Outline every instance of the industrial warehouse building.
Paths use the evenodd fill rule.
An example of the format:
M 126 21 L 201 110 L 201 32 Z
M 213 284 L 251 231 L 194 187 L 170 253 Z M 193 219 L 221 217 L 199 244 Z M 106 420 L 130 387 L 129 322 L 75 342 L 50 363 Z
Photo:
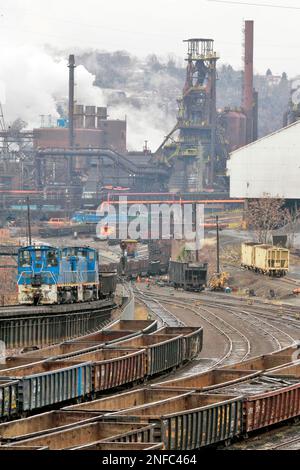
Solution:
M 227 163 L 227 173 L 230 178 L 230 197 L 237 198 L 260 198 L 265 196 L 282 198 L 287 199 L 300 199 L 300 120 L 288 126 L 258 140 L 231 153 L 230 158 Z

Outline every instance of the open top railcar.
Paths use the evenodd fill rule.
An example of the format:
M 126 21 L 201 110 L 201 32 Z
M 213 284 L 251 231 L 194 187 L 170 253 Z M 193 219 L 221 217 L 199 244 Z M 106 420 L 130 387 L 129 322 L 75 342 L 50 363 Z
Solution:
M 207 282 L 207 276 L 208 264 L 206 263 L 202 264 L 198 263 L 191 263 L 176 261 L 170 261 L 169 266 L 169 280 L 172 285 L 176 288 L 182 288 L 188 291 L 200 291 L 204 290 Z
M 247 242 L 242 244 L 241 249 L 241 266 L 243 267 L 265 275 L 281 277 L 287 275 L 289 268 L 289 250 L 281 247 L 252 242 Z

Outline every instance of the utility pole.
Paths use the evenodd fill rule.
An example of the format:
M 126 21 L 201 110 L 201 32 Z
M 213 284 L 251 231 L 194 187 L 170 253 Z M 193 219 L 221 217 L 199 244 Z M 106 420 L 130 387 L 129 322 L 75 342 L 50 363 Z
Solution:
M 127 246 L 125 241 L 121 241 L 120 245 L 122 252 L 121 259 L 120 257 L 121 271 L 122 277 L 125 276 L 126 272 L 127 264 Z
M 32 244 L 31 231 L 30 211 L 30 204 L 29 197 L 27 197 L 27 218 L 28 236 L 28 241 L 29 247 Z
M 218 216 L 216 216 L 216 222 L 217 240 L 217 274 L 220 274 L 220 252 L 219 235 L 219 225 Z

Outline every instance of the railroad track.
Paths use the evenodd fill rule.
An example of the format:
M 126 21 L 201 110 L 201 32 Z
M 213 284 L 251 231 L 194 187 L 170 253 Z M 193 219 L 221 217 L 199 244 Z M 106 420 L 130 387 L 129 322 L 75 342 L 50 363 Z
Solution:
M 85 302 L 73 304 L 56 305 L 48 306 L 13 306 L 6 308 L 0 308 L 0 340 L 4 341 L 8 350 L 34 346 L 43 347 L 94 332 L 104 327 L 111 320 L 111 311 L 117 307 L 113 299 L 108 298 L 91 302 Z M 129 300 L 132 295 L 127 285 L 123 286 L 127 292 Z
M 86 302 L 69 304 L 54 305 L 34 306 L 30 306 L 22 305 L 14 306 L 0 307 L 0 319 L 6 318 L 7 319 L 11 319 L 19 317 L 42 315 L 52 314 L 51 315 L 70 313 L 85 312 L 87 311 L 98 310 L 101 308 L 113 305 L 113 301 L 110 299 L 103 299 L 90 302 Z
M 55 315 L 36 315 L 35 317 L 29 316 L 11 319 L 0 319 L 0 340 L 4 342 L 7 349 L 18 349 L 26 347 L 43 347 L 70 339 L 96 331 L 104 327 L 110 322 L 112 307 L 104 307 L 102 309 L 72 313 Z
M 253 312 L 243 310 L 239 307 L 235 306 L 236 307 L 225 307 L 228 313 L 240 320 L 247 323 L 256 331 L 262 333 L 265 337 L 269 337 L 272 341 L 276 348 L 276 350 L 280 350 L 295 343 L 295 339 L 288 333 L 277 326 L 273 325 L 268 317 L 262 318 L 262 315 L 259 314 L 259 316 Z M 205 305 L 214 306 L 214 303 L 206 303 Z
M 158 391 L 154 392 L 154 398 L 143 403 L 147 408 L 147 417 L 159 422 L 159 426 L 156 425 L 155 431 L 165 429 L 161 434 L 155 434 L 158 440 L 169 439 L 165 444 L 167 450 L 188 450 L 192 444 L 196 448 L 223 441 L 229 440 L 234 436 L 239 437 L 246 434 L 247 430 L 245 426 L 247 421 L 242 419 L 244 409 L 249 410 L 248 406 L 242 407 L 248 403 L 248 396 L 246 392 L 242 394 L 237 390 L 235 398 L 224 403 L 224 399 L 220 391 L 220 401 L 204 402 L 203 397 L 198 394 L 191 396 L 187 396 L 183 399 L 171 397 L 158 398 Z M 162 325 L 173 323 L 175 327 L 185 325 L 171 309 L 170 304 L 185 312 L 182 318 L 184 321 L 186 312 L 191 312 L 220 332 L 226 338 L 226 348 L 223 355 L 212 366 L 201 371 L 212 369 L 221 364 L 230 364 L 247 358 L 251 351 L 251 344 L 248 337 L 238 328 L 242 320 L 245 331 L 245 323 L 255 330 L 259 329 L 266 334 L 273 335 L 281 349 L 283 343 L 288 341 L 288 335 L 273 325 L 269 328 L 268 322 L 264 319 L 259 318 L 252 312 L 238 310 L 238 306 L 228 308 L 223 304 L 223 309 L 240 322 L 235 326 L 220 316 L 222 312 L 219 306 L 207 301 L 199 304 L 181 301 L 170 297 L 161 299 L 156 293 L 145 292 L 135 287 L 135 296 L 158 316 Z M 57 430 L 53 427 L 53 434 L 44 436 L 44 442 L 50 445 L 50 449 L 66 448 L 71 445 L 76 446 L 75 442 L 79 433 L 78 429 L 60 431 L 65 434 L 57 435 Z M 135 416 L 137 398 L 131 399 L 134 403 L 131 409 L 120 409 L 120 393 L 116 394 L 118 416 L 110 416 L 111 422 L 118 422 L 121 430 L 122 424 L 128 420 L 127 416 Z M 261 413 L 265 421 L 264 428 L 273 423 L 274 415 L 264 414 L 264 409 L 271 409 L 271 404 L 274 399 L 271 395 L 267 407 L 262 400 L 247 412 L 251 416 L 255 413 Z M 107 423 L 89 424 L 88 436 L 83 438 L 89 443 L 96 440 L 97 434 L 96 427 L 103 431 Z M 278 416 L 287 416 L 283 411 L 283 405 L 289 412 L 290 398 L 280 399 L 280 406 L 277 410 Z M 296 446 L 300 438 L 287 440 L 274 447 L 289 450 L 295 449 L 281 446 Z M 120 369 L 125 374 L 130 368 L 127 364 L 115 369 L 116 377 L 120 377 Z M 167 346 L 166 350 L 169 358 L 173 360 L 176 355 Z M 198 372 L 197 364 L 188 371 L 189 375 Z M 170 399 L 169 417 L 166 413 L 165 402 Z M 107 377 L 113 377 L 112 368 L 109 364 Z M 161 364 L 166 364 L 166 360 L 154 362 L 159 368 Z M 137 420 L 144 420 L 144 415 L 137 414 Z M 147 436 L 144 441 L 149 442 L 151 437 Z M 156 417 L 164 415 L 164 421 Z M 274 387 L 273 393 L 277 393 L 278 388 Z M 229 420 L 224 420 L 224 416 L 230 416 Z M 45 391 L 46 387 L 41 386 L 40 390 Z M 111 363 L 115 363 L 116 358 L 114 356 Z M 70 436 L 70 441 L 66 441 L 66 436 Z M 257 391 L 259 396 L 259 388 L 256 382 Z M 91 377 L 98 377 L 94 372 Z M 95 364 L 99 364 L 95 356 Z M 103 362 L 108 362 L 106 357 Z M 285 392 L 281 391 L 282 397 Z M 110 410 L 114 410 L 113 405 Z M 80 444 L 82 439 L 80 435 Z
M 282 341 L 283 347 L 286 343 L 286 341 L 291 341 L 295 339 L 290 335 L 271 324 L 275 323 L 279 325 L 283 324 L 294 329 L 300 329 L 300 309 L 296 307 L 285 305 L 276 305 L 268 303 L 259 304 L 250 302 L 251 311 L 245 311 L 245 300 L 239 302 L 238 300 L 234 302 L 214 298 L 213 302 L 208 302 L 212 305 L 226 306 L 226 308 L 232 309 L 232 313 L 237 310 L 242 314 L 247 315 L 251 315 L 256 322 L 267 324 L 267 327 L 273 329 L 277 335 L 282 335 Z M 207 300 L 205 300 L 205 304 L 207 304 Z M 277 343 L 276 339 L 273 340 Z
M 228 299 L 228 296 L 224 295 L 224 296 L 221 295 L 209 297 L 205 294 L 200 297 L 191 296 L 184 301 L 188 302 L 192 302 L 190 301 L 200 302 L 206 305 L 217 306 L 228 309 L 232 307 L 233 309 L 244 310 L 246 306 L 251 306 L 251 312 L 246 312 L 249 314 L 258 315 L 269 321 L 276 323 L 282 323 L 286 325 L 287 321 L 296 328 L 300 329 L 300 308 L 284 304 L 277 305 L 265 302 L 251 301 L 244 299 Z M 161 299 L 171 299 L 170 295 L 163 294 L 155 292 L 155 296 Z M 177 299 L 174 295 L 174 299 L 177 300 Z
M 231 364 L 245 360 L 248 358 L 251 352 L 251 344 L 249 339 L 239 330 L 213 312 L 213 310 L 209 308 L 203 307 L 200 309 L 193 310 L 191 307 L 187 307 L 182 304 L 178 304 L 186 310 L 194 312 L 198 316 L 202 318 L 206 322 L 219 331 L 219 333 L 226 338 L 228 346 L 223 356 L 214 363 L 210 368 L 214 368 L 217 366 Z
M 141 292 L 139 289 L 135 288 L 134 291 L 137 295 L 139 300 L 141 300 L 155 315 L 159 321 L 159 326 L 165 326 L 163 325 L 172 326 L 185 326 L 185 323 L 181 322 L 171 311 L 167 309 L 157 300 L 149 299 L 147 295 Z
M 290 439 L 285 441 L 281 443 L 271 447 L 271 450 L 300 450 L 300 437 L 295 437 L 297 438 Z
M 239 307 L 231 307 L 226 310 L 234 316 L 246 322 L 254 328 L 255 330 L 260 331 L 272 338 L 272 340 L 276 345 L 278 350 L 280 350 L 294 343 L 295 343 L 295 339 L 289 334 L 284 331 L 278 327 L 274 326 L 270 321 L 263 320 L 260 316 L 256 315 L 255 313 L 244 310 L 240 310 Z M 213 303 L 209 305 L 214 305 Z
M 169 301 L 164 300 L 165 303 L 170 303 L 174 306 L 177 306 L 198 316 L 220 333 L 225 339 L 227 346 L 223 354 L 219 359 L 214 361 L 211 365 L 206 366 L 201 370 L 208 370 L 222 364 L 223 365 L 239 362 L 248 358 L 251 351 L 251 344 L 248 338 L 239 330 L 225 320 L 221 318 L 210 309 L 201 307 L 201 311 L 196 307 L 192 307 L 177 301 L 175 303 L 173 299 Z M 142 301 L 146 305 L 159 317 L 172 326 L 184 326 L 183 322 L 178 321 L 175 315 L 160 302 L 156 300 L 151 299 L 151 294 L 148 294 L 136 289 L 138 299 Z M 199 366 L 198 364 L 194 367 L 198 370 L 189 369 L 189 373 L 194 373 L 199 372 Z M 176 325 L 173 323 L 177 321 Z
M 209 324 L 223 336 L 227 344 L 227 347 L 223 355 L 216 361 L 204 370 L 208 370 L 217 366 L 231 364 L 245 360 L 248 358 L 251 352 L 251 343 L 248 337 L 239 329 L 215 313 L 216 306 L 215 303 L 201 300 L 201 305 L 187 305 L 188 301 L 183 302 L 165 295 L 155 294 L 156 299 L 151 298 L 153 294 L 143 292 L 138 288 L 138 298 L 143 301 L 146 305 L 150 302 L 154 308 L 149 308 L 157 314 L 161 315 L 162 310 L 168 311 L 169 315 L 175 315 L 162 304 L 170 304 L 190 312 L 202 318 L 205 322 Z M 263 336 L 270 339 L 273 345 L 275 350 L 280 350 L 295 343 L 295 339 L 288 333 L 270 322 L 270 318 L 266 317 L 263 318 L 259 315 L 253 312 L 246 311 L 243 307 L 235 305 L 230 306 L 222 304 L 222 309 L 226 308 L 226 312 L 239 321 L 248 324 L 251 329 L 258 332 Z

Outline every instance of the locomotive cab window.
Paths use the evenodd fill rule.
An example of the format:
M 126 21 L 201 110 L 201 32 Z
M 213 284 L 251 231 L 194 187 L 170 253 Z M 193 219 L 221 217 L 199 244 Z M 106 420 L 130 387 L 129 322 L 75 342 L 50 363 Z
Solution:
M 36 261 L 41 261 L 42 257 L 42 251 L 40 250 L 35 250 L 35 257 Z
M 20 266 L 25 267 L 30 267 L 31 261 L 31 256 L 29 251 L 27 250 L 23 251 L 21 251 L 19 257 L 19 262 Z
M 42 251 L 40 250 L 36 250 L 35 253 L 35 258 L 36 264 L 34 265 L 38 268 L 41 268 L 42 266 Z
M 47 253 L 47 266 L 53 267 L 58 266 L 57 254 L 55 250 L 49 250 Z

